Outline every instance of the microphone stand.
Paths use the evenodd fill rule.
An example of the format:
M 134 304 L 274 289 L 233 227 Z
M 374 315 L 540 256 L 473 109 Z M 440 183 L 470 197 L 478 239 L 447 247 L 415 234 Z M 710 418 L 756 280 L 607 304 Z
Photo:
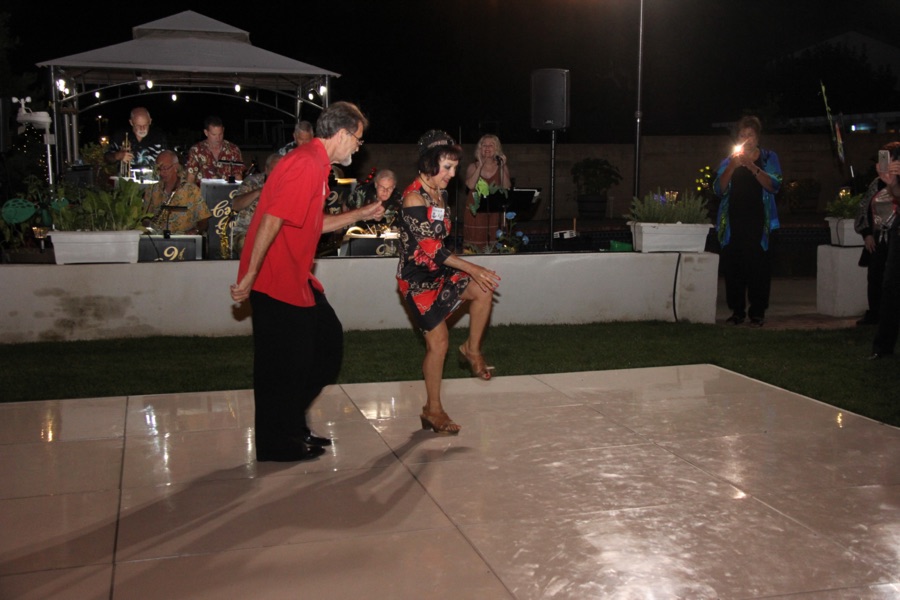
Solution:
M 160 210 L 166 211 L 166 220 L 165 227 L 163 231 L 163 235 L 164 239 L 171 239 L 171 232 L 169 228 L 169 223 L 170 217 L 172 212 L 187 212 L 187 207 L 183 206 L 177 206 L 163 205 Z

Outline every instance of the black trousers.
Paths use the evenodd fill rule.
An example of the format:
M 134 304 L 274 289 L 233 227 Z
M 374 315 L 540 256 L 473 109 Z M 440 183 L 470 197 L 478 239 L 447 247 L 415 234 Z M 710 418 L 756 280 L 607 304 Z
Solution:
M 885 266 L 887 258 L 887 242 L 877 242 L 875 252 L 869 253 L 864 247 L 863 252 L 867 252 L 867 299 L 869 308 L 866 316 L 874 321 L 880 319 L 880 308 L 882 292 L 884 280 Z
M 762 248 L 757 241 L 745 243 L 733 242 L 723 247 L 720 254 L 722 262 L 725 282 L 727 305 L 736 316 L 763 319 L 768 308 L 771 285 L 771 265 L 769 253 Z
M 315 292 L 316 304 L 311 307 L 299 307 L 279 301 L 265 294 L 253 291 L 250 296 L 254 350 L 254 368 L 253 379 L 255 406 L 255 430 L 257 447 L 276 445 L 309 432 L 305 414 L 324 387 L 335 382 L 340 370 L 343 352 L 343 327 L 322 293 Z
M 896 344 L 900 327 L 900 237 L 896 228 L 889 231 L 887 257 L 885 264 L 879 315 L 879 321 L 873 344 L 873 352 L 880 354 L 893 354 Z

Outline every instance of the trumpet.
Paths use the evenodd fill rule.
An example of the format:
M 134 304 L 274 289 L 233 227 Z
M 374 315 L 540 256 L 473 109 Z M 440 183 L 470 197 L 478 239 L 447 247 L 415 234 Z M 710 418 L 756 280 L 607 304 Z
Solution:
M 123 159 L 120 163 L 119 170 L 119 176 L 125 178 L 130 177 L 130 162 Z M 131 153 L 131 147 L 129 139 L 126 133 L 124 142 L 121 149 L 124 153 L 129 154 Z

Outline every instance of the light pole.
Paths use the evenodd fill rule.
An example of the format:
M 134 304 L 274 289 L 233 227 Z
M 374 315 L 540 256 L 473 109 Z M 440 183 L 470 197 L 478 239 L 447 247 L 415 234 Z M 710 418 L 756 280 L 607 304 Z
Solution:
M 641 125 L 642 113 L 641 109 L 642 91 L 642 64 L 643 42 L 643 31 L 644 1 L 640 0 L 639 7 L 639 36 L 638 55 L 637 78 L 637 93 L 635 117 L 636 126 L 635 133 L 634 160 L 634 182 L 633 197 L 639 197 L 640 177 L 640 159 Z

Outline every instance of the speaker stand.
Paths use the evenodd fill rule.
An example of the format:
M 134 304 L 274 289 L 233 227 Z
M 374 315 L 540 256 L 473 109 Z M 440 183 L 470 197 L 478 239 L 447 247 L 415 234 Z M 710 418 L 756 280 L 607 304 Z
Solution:
M 551 133 L 550 177 L 550 194 L 549 217 L 549 235 L 548 250 L 553 251 L 554 247 L 555 210 L 555 174 L 556 148 L 557 130 L 552 128 Z

